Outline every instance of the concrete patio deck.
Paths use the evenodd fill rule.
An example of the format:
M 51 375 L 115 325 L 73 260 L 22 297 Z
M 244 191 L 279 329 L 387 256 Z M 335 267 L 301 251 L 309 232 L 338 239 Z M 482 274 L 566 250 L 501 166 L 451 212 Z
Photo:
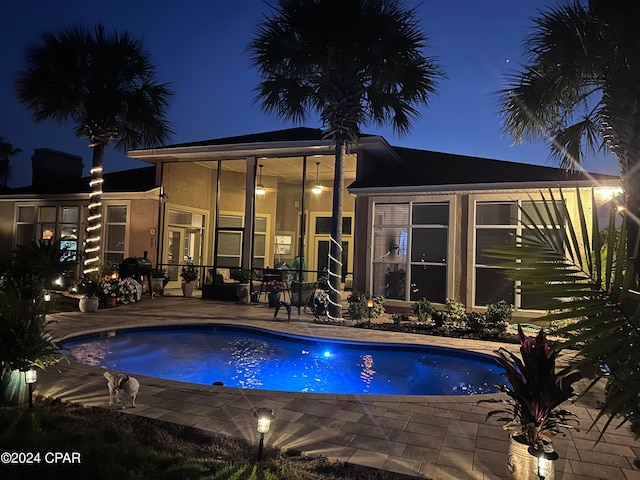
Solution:
M 335 459 L 430 479 L 504 479 L 508 436 L 500 425 L 484 421 L 490 405 L 477 403 L 479 396 L 395 396 L 311 394 L 253 390 L 189 384 L 136 375 L 142 384 L 136 407 L 123 412 L 185 425 L 258 443 L 253 412 L 256 407 L 271 407 L 278 414 L 264 440 L 267 446 Z M 276 319 L 264 303 L 250 306 L 165 295 L 155 299 L 145 298 L 139 303 L 86 314 L 78 312 L 52 314 L 49 318 L 56 321 L 52 332 L 59 338 L 84 333 L 134 326 L 206 323 L 229 323 L 253 326 L 300 335 L 340 339 L 439 345 L 491 353 L 499 344 L 341 327 L 313 323 L 311 315 L 298 319 L 294 309 L 291 322 L 286 322 L 286 312 Z M 640 448 L 626 428 L 611 429 L 598 444 L 594 445 L 598 432 L 586 432 L 597 412 L 594 401 L 588 399 L 569 408 L 580 420 L 580 431 L 568 431 L 567 436 L 554 438 L 554 445 L 560 456 L 556 466 L 556 480 L 600 479 L 640 480 L 640 471 L 633 466 Z M 39 376 L 35 394 L 91 406 L 108 407 L 108 395 L 101 368 L 62 361 L 59 365 L 60 373 L 54 368 Z

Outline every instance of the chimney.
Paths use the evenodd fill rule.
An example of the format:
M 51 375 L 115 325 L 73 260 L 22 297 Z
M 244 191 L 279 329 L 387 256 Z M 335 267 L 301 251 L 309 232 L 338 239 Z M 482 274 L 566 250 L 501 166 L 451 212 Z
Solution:
M 62 183 L 67 183 L 82 178 L 83 166 L 82 157 L 47 148 L 36 148 L 32 157 L 32 186 L 35 188 L 47 189 L 54 185 Z

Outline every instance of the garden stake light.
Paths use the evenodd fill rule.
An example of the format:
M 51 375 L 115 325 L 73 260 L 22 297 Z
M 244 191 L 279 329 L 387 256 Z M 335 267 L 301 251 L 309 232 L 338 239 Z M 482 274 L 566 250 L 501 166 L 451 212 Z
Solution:
M 264 442 L 264 434 L 269 431 L 271 421 L 276 417 L 275 413 L 272 409 L 263 407 L 258 409 L 254 412 L 254 415 L 257 420 L 257 431 L 260 435 L 258 457 L 258 461 L 262 461 Z
M 29 410 L 33 410 L 33 391 L 34 385 L 37 380 L 37 372 L 35 368 L 31 367 L 25 371 L 25 382 L 28 387 L 28 400 Z

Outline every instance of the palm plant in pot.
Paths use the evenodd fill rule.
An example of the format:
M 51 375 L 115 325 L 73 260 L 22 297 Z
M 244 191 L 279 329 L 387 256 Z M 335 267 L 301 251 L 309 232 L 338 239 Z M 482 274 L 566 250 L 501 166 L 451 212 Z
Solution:
M 552 350 L 542 328 L 533 340 L 525 334 L 518 324 L 518 334 L 520 342 L 520 357 L 502 347 L 495 351 L 497 361 L 505 370 L 504 375 L 510 385 L 497 385 L 501 392 L 507 395 L 508 399 L 492 399 L 482 400 L 478 403 L 498 403 L 504 407 L 487 413 L 487 419 L 494 417 L 505 424 L 503 428 L 511 434 L 507 468 L 510 478 L 522 480 L 531 478 L 537 479 L 531 464 L 536 459 L 527 452 L 529 447 L 539 448 L 548 452 L 552 446 L 551 437 L 560 434 L 564 435 L 561 428 L 572 428 L 571 423 L 577 423 L 573 414 L 560 406 L 575 395 L 572 385 L 581 378 L 580 373 L 568 367 L 556 373 L 556 363 L 559 353 L 557 349 Z

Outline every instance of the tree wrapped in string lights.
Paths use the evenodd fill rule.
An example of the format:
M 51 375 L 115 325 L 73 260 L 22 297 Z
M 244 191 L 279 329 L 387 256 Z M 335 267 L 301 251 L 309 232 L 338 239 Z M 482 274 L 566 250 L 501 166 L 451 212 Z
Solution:
M 105 148 L 111 141 L 117 150 L 124 151 L 137 148 L 157 146 L 167 142 L 171 133 L 165 114 L 171 92 L 166 84 L 156 83 L 155 68 L 141 42 L 126 32 L 107 34 L 103 26 L 99 24 L 91 30 L 76 26 L 43 35 L 27 49 L 24 68 L 18 75 L 16 86 L 19 101 L 29 107 L 36 122 L 52 120 L 74 124 L 76 137 L 88 139 L 93 151 L 84 263 L 84 274 L 97 271 L 101 248 L 103 167 Z

